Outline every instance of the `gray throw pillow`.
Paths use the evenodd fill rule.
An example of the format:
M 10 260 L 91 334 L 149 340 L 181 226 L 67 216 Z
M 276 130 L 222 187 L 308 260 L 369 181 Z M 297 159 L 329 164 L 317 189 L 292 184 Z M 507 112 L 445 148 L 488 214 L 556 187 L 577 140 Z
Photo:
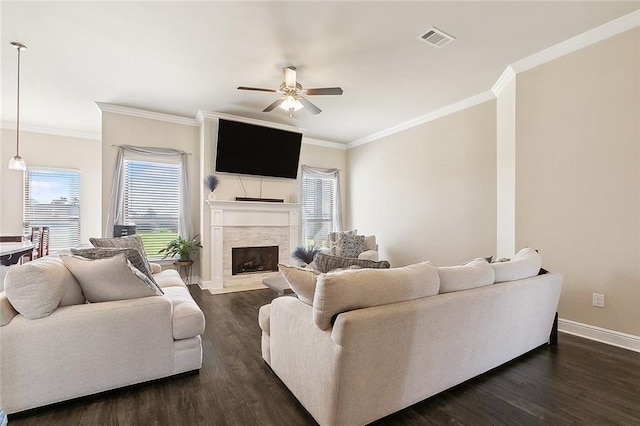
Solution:
M 387 261 L 374 261 L 365 259 L 347 258 L 339 256 L 335 256 L 323 253 L 318 253 L 314 260 L 315 268 L 320 272 L 325 273 L 340 268 L 347 268 L 356 265 L 362 268 L 375 268 L 377 269 L 390 268 L 390 263 Z
M 80 256 L 60 255 L 64 264 L 78 281 L 87 300 L 93 303 L 137 298 L 160 295 L 164 294 L 157 285 L 151 281 L 128 261 L 124 254 L 118 254 L 112 257 L 102 259 L 92 260 Z
M 149 263 L 145 262 L 145 258 L 140 254 L 139 250 L 132 248 L 90 247 L 92 248 L 71 248 L 70 252 L 73 255 L 84 257 L 93 260 L 112 257 L 118 254 L 124 254 L 134 267 L 135 267 L 141 272 L 145 274 L 154 284 L 156 283 L 151 271 L 147 266 Z
M 344 234 L 340 236 L 337 245 L 339 249 L 340 256 L 344 257 L 353 258 L 357 258 L 365 249 L 365 236 L 361 235 L 354 235 Z
M 96 247 L 109 248 L 133 248 L 139 251 L 147 270 L 151 270 L 146 254 L 141 237 L 138 235 L 131 235 L 129 236 L 110 238 L 89 238 L 90 242 Z

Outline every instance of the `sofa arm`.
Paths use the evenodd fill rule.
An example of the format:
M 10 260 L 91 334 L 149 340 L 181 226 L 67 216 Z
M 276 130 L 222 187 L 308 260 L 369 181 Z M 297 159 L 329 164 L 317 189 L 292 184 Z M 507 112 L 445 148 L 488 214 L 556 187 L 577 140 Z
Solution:
M 18 313 L 13 307 L 9 301 L 4 291 L 0 293 L 0 327 L 7 325 Z
M 378 261 L 378 252 L 375 250 L 367 250 L 358 255 L 358 259 L 363 259 L 367 260 Z
M 316 326 L 312 317 L 312 307 L 294 297 L 280 297 L 272 301 L 270 311 L 270 364 L 273 370 L 302 404 L 320 424 L 335 424 L 336 398 L 339 386 L 342 355 L 342 348 L 331 340 L 331 330 L 323 331 Z
M 10 413 L 149 380 L 174 374 L 174 342 L 172 328 L 172 309 L 170 301 L 166 297 L 156 296 L 136 299 L 58 307 L 49 317 L 31 320 L 19 315 L 15 316 L 9 324 L 0 328 L 0 339 L 2 346 L 0 361 L 0 402 L 5 412 Z
M 149 263 L 150 267 L 151 270 L 149 271 L 153 274 L 157 274 L 161 272 L 162 272 L 162 267 L 160 264 L 156 263 Z

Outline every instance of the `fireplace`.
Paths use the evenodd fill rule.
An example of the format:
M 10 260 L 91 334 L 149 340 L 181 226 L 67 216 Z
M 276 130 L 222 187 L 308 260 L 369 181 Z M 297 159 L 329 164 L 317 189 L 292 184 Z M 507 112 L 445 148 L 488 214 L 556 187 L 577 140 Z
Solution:
M 211 208 L 210 260 L 211 281 L 202 281 L 202 288 L 218 289 L 261 285 L 263 279 L 273 277 L 278 274 L 277 269 L 278 263 L 292 264 L 294 262 L 291 256 L 293 249 L 298 245 L 300 208 L 300 204 L 259 202 L 243 202 L 220 200 L 206 202 Z M 273 249 L 277 254 L 249 254 L 241 261 L 233 261 L 235 248 L 248 248 L 277 247 Z M 255 257 L 260 257 L 262 266 L 253 265 Z M 264 266 L 265 260 L 270 260 L 271 264 Z M 245 263 L 243 268 L 238 269 L 238 265 Z
M 256 273 L 273 272 L 278 271 L 279 246 L 261 246 L 259 247 L 236 247 L 232 248 L 232 275 Z

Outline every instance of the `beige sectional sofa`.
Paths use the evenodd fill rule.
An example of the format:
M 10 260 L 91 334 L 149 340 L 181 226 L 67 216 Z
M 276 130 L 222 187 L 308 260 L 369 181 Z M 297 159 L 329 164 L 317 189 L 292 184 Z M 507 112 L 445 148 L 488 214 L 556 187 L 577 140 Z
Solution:
M 349 270 L 317 275 L 307 271 L 283 269 L 283 274 L 300 297 L 280 297 L 260 309 L 259 322 L 262 331 L 262 357 L 302 404 L 321 425 L 358 425 L 368 423 L 404 408 L 485 372 L 548 342 L 553 326 L 562 284 L 562 275 L 541 270 L 541 260 L 537 252 L 526 248 L 509 262 L 494 265 L 481 258 L 462 266 L 438 268 L 426 262 L 401 268 L 366 270 Z
M 87 302 L 76 280 L 59 257 L 46 257 L 17 267 L 7 274 L 5 292 L 0 292 L 0 407 L 8 414 L 121 387 L 199 369 L 202 363 L 202 348 L 201 337 L 205 324 L 204 316 L 175 270 L 160 271 L 159 265 L 152 265 L 153 277 L 162 294 L 92 303 Z M 118 279 L 107 273 L 100 277 L 108 281 Z M 120 263 L 125 258 L 116 258 Z

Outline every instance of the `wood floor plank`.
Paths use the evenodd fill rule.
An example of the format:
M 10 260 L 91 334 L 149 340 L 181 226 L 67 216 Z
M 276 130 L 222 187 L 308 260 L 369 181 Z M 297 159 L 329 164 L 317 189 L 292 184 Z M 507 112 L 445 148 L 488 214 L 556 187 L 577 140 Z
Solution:
M 192 285 L 189 290 L 205 314 L 207 326 L 203 338 L 203 365 L 199 374 L 152 382 L 44 408 L 19 417 L 10 416 L 10 426 L 51 425 L 112 425 L 116 426 L 149 425 L 257 425 L 300 426 L 317 424 L 264 362 L 260 350 L 260 331 L 257 321 L 259 307 L 270 302 L 276 295 L 271 289 L 213 295 Z M 540 424 L 567 425 L 640 425 L 640 354 L 560 333 L 558 345 L 541 347 L 515 360 L 435 396 L 377 421 L 374 425 L 471 425 L 475 426 L 511 424 L 533 425 Z

